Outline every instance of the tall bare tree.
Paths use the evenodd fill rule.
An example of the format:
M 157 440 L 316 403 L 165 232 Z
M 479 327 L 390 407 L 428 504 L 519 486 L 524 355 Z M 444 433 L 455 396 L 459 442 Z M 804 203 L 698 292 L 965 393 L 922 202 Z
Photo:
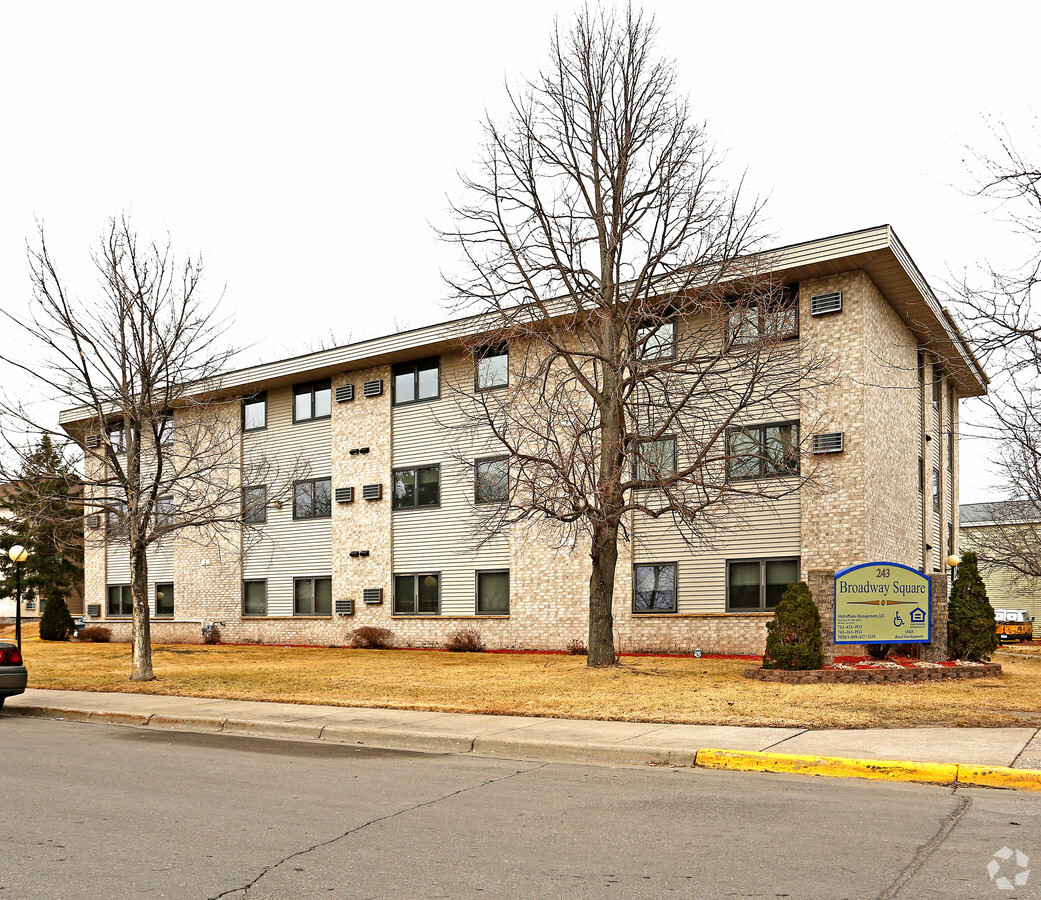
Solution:
M 1041 285 L 1041 139 L 1041 125 L 1036 124 L 1025 150 L 1001 125 L 992 125 L 993 148 L 974 155 L 975 194 L 992 202 L 993 213 L 1007 221 L 1011 234 L 1008 246 L 1022 250 L 1024 257 L 1017 265 L 990 264 L 966 275 L 958 287 L 959 309 L 977 346 L 996 375 L 985 402 L 987 412 L 976 427 L 996 450 L 994 463 L 1006 497 L 988 504 L 989 519 L 999 524 L 974 531 L 974 544 L 982 562 L 1006 565 L 1025 576 L 1041 575 L 1041 529 L 1036 521 L 1041 504 L 1041 316 L 1036 306 Z
M 448 279 L 459 308 L 487 317 L 473 346 L 479 372 L 502 364 L 501 346 L 509 347 L 508 388 L 476 392 L 467 425 L 489 436 L 489 448 L 508 456 L 508 476 L 501 467 L 476 472 L 479 491 L 506 498 L 492 513 L 482 504 L 482 526 L 489 535 L 512 525 L 549 525 L 561 544 L 587 538 L 591 560 L 588 665 L 615 663 L 612 605 L 620 546 L 632 518 L 671 519 L 693 543 L 707 536 L 715 511 L 751 498 L 777 497 L 800 489 L 798 429 L 746 430 L 741 422 L 798 418 L 799 396 L 824 370 L 825 359 L 794 340 L 798 324 L 794 294 L 765 275 L 766 264 L 755 255 L 760 202 L 747 202 L 720 177 L 720 158 L 678 91 L 675 66 L 656 51 L 654 21 L 634 11 L 595 11 L 587 7 L 568 29 L 555 29 L 548 62 L 536 79 L 508 91 L 509 113 L 502 124 L 489 118 L 478 172 L 463 181 L 465 199 L 453 205 L 454 226 L 443 235 L 462 249 L 463 270 Z M 764 471 L 789 478 L 759 480 Z
M 202 297 L 202 266 L 198 260 L 177 261 L 169 245 L 141 241 L 127 217 L 110 220 L 92 257 L 98 284 L 93 293 L 78 295 L 58 271 L 41 225 L 36 243 L 28 251 L 34 291 L 27 319 L 6 316 L 20 335 L 24 356 L 6 355 L 1 359 L 29 377 L 41 394 L 78 408 L 76 441 L 69 442 L 35 405 L 8 397 L 0 408 L 6 420 L 7 462 L 16 472 L 32 441 L 23 444 L 17 436 L 49 434 L 61 440 L 62 453 L 73 466 L 68 500 L 78 504 L 86 522 L 88 547 L 105 541 L 126 546 L 130 565 L 133 625 L 131 679 L 153 679 L 148 593 L 148 548 L 179 535 L 208 542 L 221 530 L 242 528 L 243 485 L 268 484 L 269 497 L 288 490 L 289 482 L 262 456 L 239 462 L 240 404 L 215 392 L 218 374 L 225 370 L 234 352 L 224 342 L 225 322 L 217 317 L 216 303 Z M 46 516 L 46 497 L 41 496 L 37 515 Z

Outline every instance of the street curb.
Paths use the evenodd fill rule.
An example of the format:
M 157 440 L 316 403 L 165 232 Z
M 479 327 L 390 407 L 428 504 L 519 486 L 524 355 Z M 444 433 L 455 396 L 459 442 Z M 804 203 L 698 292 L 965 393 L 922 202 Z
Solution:
M 836 777 L 851 777 L 878 780 L 1041 791 L 1041 771 L 969 764 L 940 764 L 905 761 L 876 760 L 745 751 L 702 749 L 697 752 L 693 766 L 700 768 Z
M 89 723 L 130 725 L 160 730 L 223 733 L 242 736 L 362 746 L 381 749 L 473 755 L 485 757 L 626 765 L 667 765 L 672 767 L 838 777 L 970 787 L 1041 791 L 1041 771 L 972 764 L 914 762 L 713 749 L 662 748 L 639 745 L 526 739 L 506 733 L 476 736 L 425 733 L 420 730 L 282 722 L 156 713 L 141 714 L 42 706 L 17 706 L 4 709 L 2 716 L 62 719 Z

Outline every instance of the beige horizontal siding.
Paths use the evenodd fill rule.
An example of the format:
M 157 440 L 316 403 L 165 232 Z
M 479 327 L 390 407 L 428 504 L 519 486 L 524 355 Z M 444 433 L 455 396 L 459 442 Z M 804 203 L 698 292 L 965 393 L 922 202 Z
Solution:
M 272 616 L 293 615 L 293 579 L 300 577 L 331 577 L 331 519 L 293 520 L 292 496 L 285 498 L 281 510 L 268 505 L 266 524 L 244 530 L 243 580 L 262 579 L 267 581 L 268 614 Z M 247 466 L 261 454 L 284 480 L 296 466 L 305 466 L 306 470 L 299 473 L 308 478 L 328 477 L 330 473 L 331 428 L 329 419 L 295 424 L 292 420 L 292 387 L 269 390 L 267 398 L 267 429 L 243 435 L 243 453 Z

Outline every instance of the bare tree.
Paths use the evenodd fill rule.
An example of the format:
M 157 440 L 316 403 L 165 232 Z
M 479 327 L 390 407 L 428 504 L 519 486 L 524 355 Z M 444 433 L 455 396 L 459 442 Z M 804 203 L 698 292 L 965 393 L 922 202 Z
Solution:
M 1041 506 L 1041 319 L 1035 306 L 1041 284 L 1041 144 L 1037 126 L 1025 152 L 1005 129 L 995 124 L 992 128 L 993 150 L 974 154 L 975 194 L 992 202 L 993 213 L 1005 218 L 1014 237 L 1008 245 L 1021 249 L 1026 256 L 1020 264 L 1007 267 L 990 263 L 966 275 L 956 289 L 961 316 L 967 323 L 971 336 L 996 376 L 985 401 L 986 413 L 975 428 L 996 448 L 994 465 L 1002 483 L 1005 499 L 988 504 L 989 518 L 999 524 L 974 531 L 974 543 L 982 561 L 1009 566 L 1022 575 L 1041 575 L 1041 541 L 1036 512 Z
M 25 357 L 3 356 L 3 361 L 27 374 L 43 393 L 75 408 L 76 442 L 45 421 L 37 406 L 8 398 L 0 408 L 6 420 L 7 461 L 19 461 L 33 444 L 22 445 L 16 435 L 50 434 L 63 439 L 62 452 L 73 465 L 77 485 L 70 485 L 69 500 L 78 504 L 87 523 L 88 545 L 106 541 L 127 547 L 131 577 L 133 628 L 131 679 L 153 679 L 148 596 L 148 548 L 175 536 L 210 542 L 218 531 L 243 527 L 243 485 L 268 484 L 270 500 L 290 484 L 264 457 L 239 458 L 241 403 L 216 393 L 218 374 L 225 370 L 234 352 L 224 344 L 225 325 L 200 290 L 202 266 L 196 259 L 178 263 L 169 244 L 140 242 L 128 218 L 111 219 L 92 258 L 98 282 L 93 296 L 77 296 L 59 272 L 40 227 L 37 245 L 28 247 L 34 294 L 27 320 L 6 316 L 21 335 Z M 46 516 L 46 497 L 41 497 L 38 515 Z
M 706 536 L 714 512 L 750 498 L 778 497 L 797 490 L 807 473 L 800 473 L 797 428 L 775 428 L 765 445 L 762 431 L 741 429 L 742 422 L 798 418 L 800 392 L 825 371 L 825 359 L 797 341 L 796 297 L 766 274 L 767 264 L 754 254 L 760 202 L 743 203 L 740 186 L 730 190 L 719 174 L 720 159 L 677 91 L 675 65 L 656 54 L 654 22 L 633 11 L 604 12 L 585 9 L 568 30 L 555 30 L 548 64 L 534 80 L 509 93 L 510 112 L 503 125 L 488 119 L 480 169 L 464 181 L 465 200 L 453 206 L 455 225 L 443 235 L 463 250 L 464 270 L 448 279 L 459 309 L 486 315 L 470 348 L 487 377 L 502 361 L 502 347 L 509 347 L 508 388 L 476 392 L 466 424 L 508 459 L 508 475 L 499 467 L 477 472 L 478 490 L 506 500 L 479 518 L 487 536 L 517 524 L 551 526 L 561 544 L 587 539 L 592 566 L 589 591 L 589 666 L 615 663 L 612 606 L 620 544 L 633 517 L 672 519 L 692 543 Z M 789 478 L 757 480 L 764 471 Z

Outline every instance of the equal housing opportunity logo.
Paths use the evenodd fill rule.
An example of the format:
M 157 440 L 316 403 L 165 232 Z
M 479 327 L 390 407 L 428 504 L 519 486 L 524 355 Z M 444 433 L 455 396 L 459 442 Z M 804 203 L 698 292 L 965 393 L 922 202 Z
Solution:
M 994 853 L 986 868 L 989 878 L 996 888 L 1003 891 L 1010 891 L 1027 884 L 1030 873 L 1028 856 L 1018 849 L 1013 850 L 1005 845 Z

